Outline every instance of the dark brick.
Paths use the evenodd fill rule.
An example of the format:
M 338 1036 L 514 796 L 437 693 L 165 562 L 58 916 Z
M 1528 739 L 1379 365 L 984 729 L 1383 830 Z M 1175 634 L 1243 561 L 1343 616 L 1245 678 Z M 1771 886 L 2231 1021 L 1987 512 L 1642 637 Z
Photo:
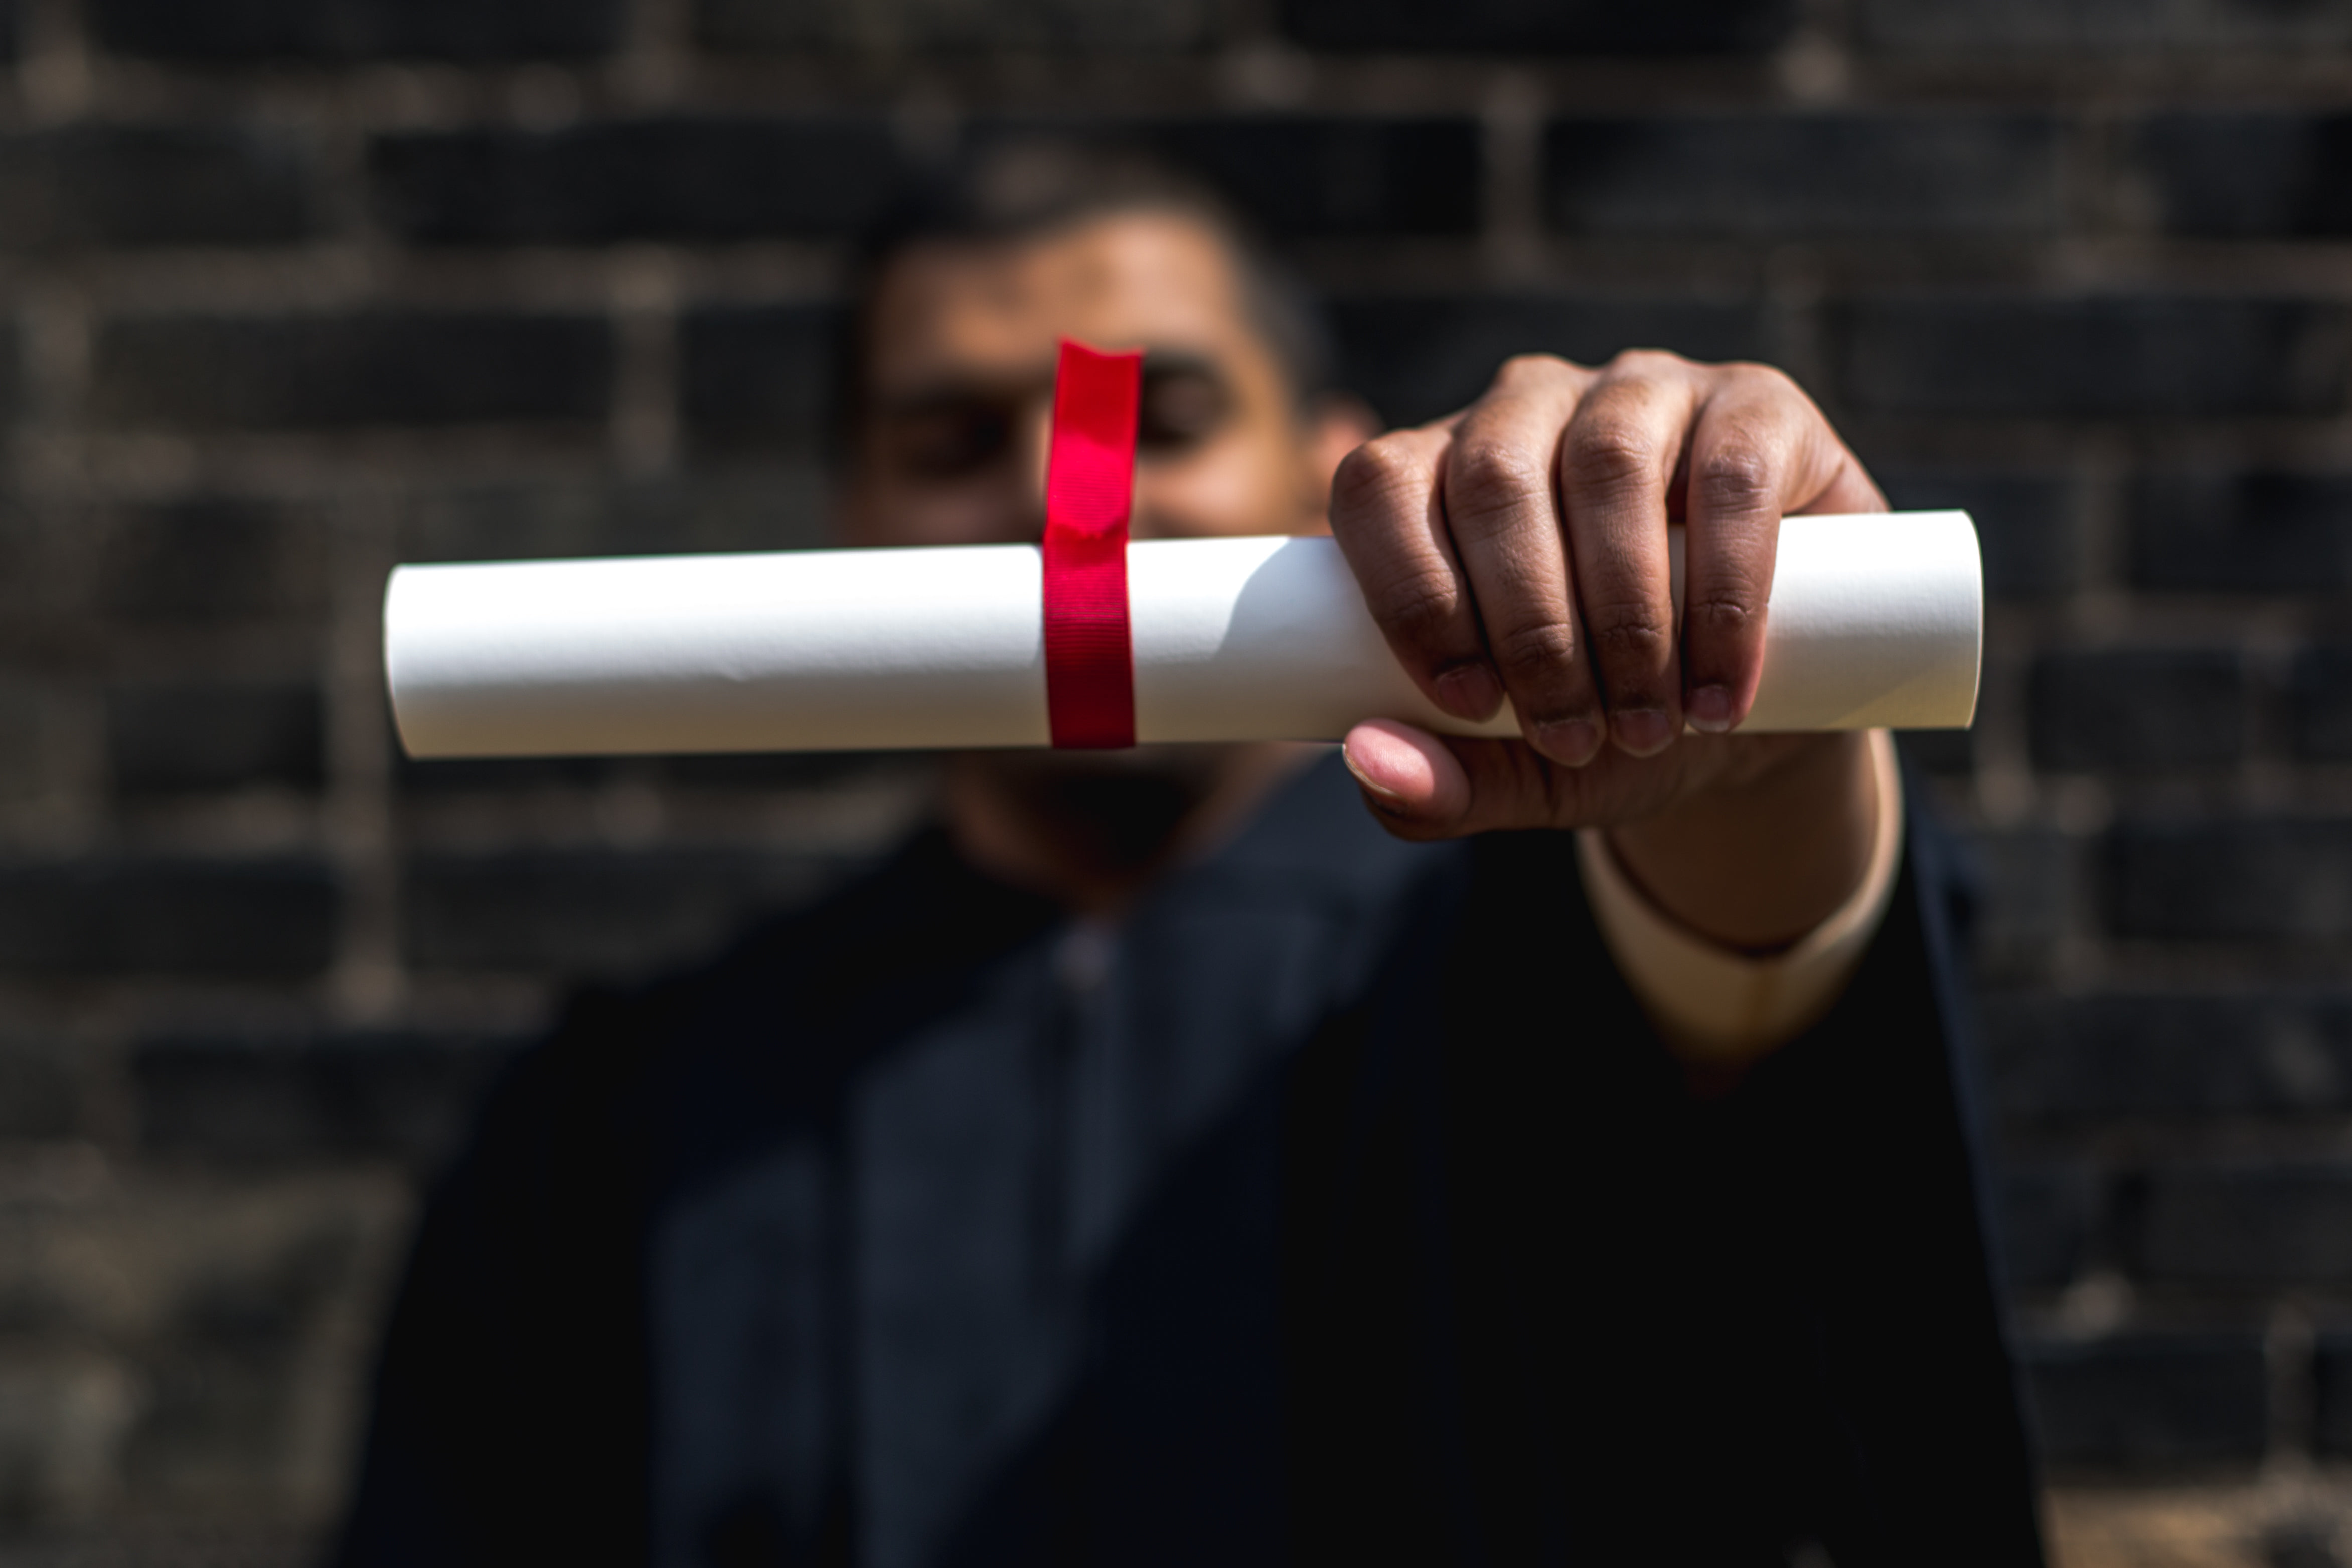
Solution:
M 2043 769 L 2138 772 L 2226 766 L 2241 761 L 2246 752 L 2252 692 L 2244 659 L 2233 649 L 2141 648 L 2063 651 L 2045 654 L 2033 663 L 2030 684 L 2030 732 L 2033 762 Z
M 682 324 L 680 381 L 683 418 L 698 444 L 733 450 L 761 450 L 811 459 L 826 449 L 835 379 L 835 333 L 844 327 L 839 310 L 820 305 L 768 307 L 714 307 L 690 312 Z
M 142 972 L 227 978 L 296 978 L 320 973 L 332 958 L 340 903 L 337 883 L 326 866 L 305 858 L 242 862 L 164 858 L 110 858 L 0 866 L 0 972 L 51 976 L 94 976 Z
M 0 139 L 0 244 L 17 249 L 82 246 L 242 245 L 282 243 L 305 238 L 317 228 L 313 156 L 306 139 L 282 127 L 239 125 L 89 125 Z
M 2109 920 L 2116 935 L 2165 939 L 2326 941 L 2352 936 L 2352 822 L 2334 818 L 2126 823 L 2112 834 L 2108 847 Z
M 399 555 L 405 561 L 514 560 L 601 554 L 676 553 L 801 548 L 832 543 L 823 479 L 812 461 L 774 468 L 747 466 L 636 479 L 554 478 L 480 482 L 436 489 L 420 497 L 402 523 Z M 802 427 L 789 412 L 773 416 L 774 430 L 786 436 Z M 754 438 L 754 420 L 740 434 L 746 442 Z M 814 454 L 813 436 L 799 443 Z
M 2352 1165 L 2336 1163 L 2250 1161 L 2161 1166 L 2148 1172 L 2138 1184 L 2132 1262 L 2138 1274 L 2161 1282 L 2216 1286 L 2343 1284 L 2352 1280 Z
M 2340 1328 L 2317 1335 L 2314 1348 L 2315 1373 L 2314 1445 L 2324 1457 L 2342 1458 L 2352 1454 L 2352 1335 Z
M 1903 49 L 2012 51 L 2130 51 L 2317 46 L 2352 41 L 2352 5 L 2339 0 L 1865 0 L 1860 14 L 1864 33 L 1874 44 Z
M 2352 584 L 2352 474 L 2179 470 L 2140 475 L 2132 487 L 2129 499 L 2128 569 L 2133 584 L 2143 588 L 2188 592 L 2323 593 Z
M 2352 994 L 2269 990 L 2262 993 L 2106 994 L 2075 997 L 2028 994 L 1989 997 L 1984 1007 L 1985 1053 L 1995 1100 L 2007 1119 L 2032 1123 L 2096 1123 L 2123 1118 L 2204 1119 L 2237 1115 L 2332 1115 L 2352 1110 Z
M 2081 1271 L 2087 1258 L 2098 1216 L 2099 1189 L 2095 1173 L 2085 1163 L 2071 1163 L 2024 1167 L 2004 1172 L 2000 1184 L 2000 1203 L 1997 1228 L 2009 1285 L 2046 1289 L 2064 1285 Z
M 0 677 L 0 803 L 34 799 L 47 791 L 50 782 L 48 750 L 49 706 L 42 682 Z
M 2044 1458 L 2057 1465 L 2089 1467 L 2139 1466 L 2257 1459 L 2267 1446 L 2269 1410 L 2266 1364 L 2261 1340 L 2252 1332 L 2143 1337 L 2078 1343 L 2046 1342 L 2026 1346 L 2021 1353 Z
M 325 520 L 267 503 L 221 498 L 208 498 L 177 503 L 115 508 L 101 516 L 97 528 L 92 605 L 110 619 L 140 625 L 194 625 L 246 620 L 310 619 L 323 613 L 327 594 L 327 531 Z
M 1437 5 L 1420 0 L 1280 0 L 1281 30 L 1302 45 L 1332 50 L 1465 51 L 1659 55 L 1762 53 L 1780 43 L 1794 25 L 1796 6 L 1788 0 L 1665 0 L 1643 6 L 1612 4 L 1608 0 L 1458 0 Z
M 369 169 L 377 209 L 389 228 L 409 239 L 429 243 L 604 243 L 630 239 L 719 241 L 852 232 L 869 223 L 903 178 L 902 162 L 886 122 L 872 117 L 787 119 L 678 118 L 595 123 L 544 133 L 506 129 L 402 134 L 379 139 L 370 150 Z
M 201 1495 L 226 1475 L 266 1474 L 284 1458 L 289 1431 L 300 1431 L 315 1345 L 368 1285 L 372 1247 L 365 1214 L 323 1205 L 227 1232 L 220 1221 L 173 1241 L 185 1264 L 162 1276 L 139 1346 L 142 1400 L 118 1459 L 126 1489 L 136 1495 Z
M 14 1140 L 45 1140 L 72 1137 L 89 1131 L 85 1117 L 85 1079 L 70 1041 L 0 1030 L 0 1138 Z
M 1223 192 L 1261 232 L 1281 238 L 1339 237 L 1367 235 L 1435 236 L 1474 234 L 1480 225 L 1481 156 L 1479 127 L 1472 119 L 1453 117 L 1378 119 L 1268 115 L 1231 118 L 1068 123 L 1028 119 L 991 122 L 977 132 L 981 142 L 1058 133 L 1133 146 L 1197 174 Z
M 640 972 L 708 953 L 758 910 L 803 900 L 822 885 L 830 869 L 814 859 L 730 852 L 625 853 L 583 851 L 420 857 L 408 867 L 404 910 L 406 951 L 411 962 L 424 968 L 454 969 Z
M 0 424 L 14 422 L 23 411 L 24 375 L 22 354 L 22 335 L 14 319 L 0 319 Z
M 837 49 L 887 54 L 905 51 L 1077 50 L 1113 52 L 1189 48 L 1212 41 L 1219 9 L 1211 0 L 1122 0 L 1117 4 L 1073 4 L 1068 0 L 995 0 L 984 6 L 956 0 L 799 0 L 785 5 L 768 0 L 701 0 L 697 8 L 697 34 L 707 46 L 724 50 Z
M 1915 416 L 2173 417 L 2326 414 L 2340 409 L 2345 397 L 2352 320 L 2341 306 L 2305 300 L 2111 296 L 2063 299 L 1958 295 L 1866 299 L 1841 311 L 1846 339 L 1845 385 L 1851 401 L 1868 411 Z
M 113 53 L 205 62 L 229 62 L 278 58 L 355 60 L 383 57 L 488 60 L 596 56 L 617 48 L 623 36 L 626 0 L 90 0 L 83 11 L 97 43 Z
M 1987 593 L 1997 599 L 2026 599 L 2064 595 L 2082 585 L 2080 528 L 2074 483 L 2064 475 L 1932 468 L 1901 464 L 1872 464 L 1872 472 L 1896 510 L 1964 510 L 1970 513 L 1978 528 Z
M 45 525 L 46 520 L 16 498 L 0 492 L 0 653 L 16 652 L 41 643 L 41 634 L 68 617 L 78 616 L 84 606 L 72 595 L 57 592 L 59 530 Z
M 602 421 L 611 404 L 614 346 L 609 323 L 595 317 L 385 310 L 341 316 L 152 316 L 118 319 L 103 323 L 96 336 L 91 401 L 95 417 L 108 426 L 170 426 L 194 430 L 318 430 L 392 426 L 437 426 L 482 422 Z
M 1982 885 L 1971 935 L 1979 967 L 1993 974 L 2032 973 L 2047 968 L 2057 945 L 2074 931 L 2080 896 L 2077 848 L 2064 835 L 2040 829 L 1974 833 L 1968 843 Z
M 2352 233 L 2352 116 L 2210 112 L 2157 115 L 2135 137 L 2142 181 L 2156 195 L 2159 226 L 2170 233 L 2214 237 L 2333 237 Z
M 2292 679 L 2290 702 L 2292 745 L 2296 757 L 2310 761 L 2338 762 L 2352 760 L 2352 647 L 2335 645 L 2304 650 L 2297 658 Z
M 1548 126 L 1544 142 L 1546 222 L 1559 233 L 1612 235 L 1709 234 L 1769 238 L 1793 234 L 1871 234 L 1895 232 L 2038 233 L 2053 229 L 2059 216 L 2057 124 L 2042 114 L 1718 114 L 1565 119 Z
M 110 770 L 117 792 L 129 795 L 166 794 L 268 785 L 315 790 L 323 782 L 323 705 L 319 689 L 308 683 L 171 681 L 119 686 L 106 693 L 106 734 Z
M 236 1161 L 278 1161 L 392 1156 L 423 1167 L 437 1164 L 454 1151 L 487 1084 L 520 1042 L 499 1037 L 366 1032 L 321 1037 L 175 1035 L 141 1041 L 131 1049 L 131 1068 L 142 1147 L 152 1152 Z
M 1504 360 L 1521 353 L 1546 352 L 1596 364 L 1628 348 L 1664 348 L 1707 361 L 1762 358 L 1769 340 L 1760 310 L 1753 305 L 1657 300 L 1561 299 L 1535 296 L 1462 296 L 1344 300 L 1332 312 L 1341 348 L 1341 383 L 1370 399 L 1383 417 L 1396 425 L 1422 422 L 1462 406 L 1483 392 Z

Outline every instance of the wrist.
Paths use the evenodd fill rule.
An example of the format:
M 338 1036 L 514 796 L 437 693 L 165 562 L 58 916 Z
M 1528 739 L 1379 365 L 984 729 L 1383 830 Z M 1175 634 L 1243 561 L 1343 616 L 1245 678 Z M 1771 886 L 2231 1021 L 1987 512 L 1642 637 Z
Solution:
M 1720 742 L 1726 765 L 1713 780 L 1661 812 L 1609 830 L 1609 847 L 1623 871 L 1655 905 L 1697 933 L 1740 951 L 1768 952 L 1801 939 L 1846 901 L 1868 869 L 1882 805 L 1874 731 L 1825 735 L 1729 738 Z

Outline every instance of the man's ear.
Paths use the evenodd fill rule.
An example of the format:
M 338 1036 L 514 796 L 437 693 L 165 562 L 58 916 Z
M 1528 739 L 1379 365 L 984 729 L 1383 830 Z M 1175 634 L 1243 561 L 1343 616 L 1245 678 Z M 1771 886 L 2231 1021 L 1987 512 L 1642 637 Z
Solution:
M 1303 495 L 1304 510 L 1310 513 L 1304 531 L 1328 532 L 1328 515 L 1332 480 L 1339 467 L 1350 453 L 1381 433 L 1383 427 L 1375 411 L 1361 398 L 1348 393 L 1326 393 L 1314 397 L 1303 412 L 1305 458 L 1307 465 Z

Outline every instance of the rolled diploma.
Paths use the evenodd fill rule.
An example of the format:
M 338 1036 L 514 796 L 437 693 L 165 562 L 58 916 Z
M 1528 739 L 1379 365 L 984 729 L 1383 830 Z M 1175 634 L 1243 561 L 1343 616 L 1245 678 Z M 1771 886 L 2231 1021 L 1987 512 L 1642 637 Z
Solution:
M 414 758 L 1018 747 L 1048 745 L 1039 549 L 1029 544 L 407 566 L 394 571 L 385 597 L 385 656 L 395 722 Z M 1515 735 L 1510 711 L 1475 726 L 1444 715 L 1412 684 L 1374 625 L 1338 546 L 1328 537 L 1253 538 L 1136 542 L 1129 563 L 1139 742 L 1336 741 L 1360 720 L 1384 716 L 1456 734 Z M 1966 727 L 1974 713 L 1981 637 L 1981 582 L 1975 531 L 1965 512 L 1784 519 L 1767 621 L 1764 668 L 1747 731 Z M 1681 530 L 1675 531 L 1678 603 Z

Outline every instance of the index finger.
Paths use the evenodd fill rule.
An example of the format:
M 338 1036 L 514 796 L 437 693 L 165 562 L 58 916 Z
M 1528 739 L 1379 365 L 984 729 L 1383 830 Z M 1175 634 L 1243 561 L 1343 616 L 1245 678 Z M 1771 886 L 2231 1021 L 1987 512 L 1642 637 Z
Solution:
M 1561 439 L 1591 373 L 1549 356 L 1527 356 L 1507 363 L 1491 390 L 1456 426 L 1444 478 L 1444 508 L 1448 531 L 1472 586 L 1491 658 L 1510 698 L 1524 737 L 1547 756 L 1575 768 L 1590 762 L 1605 740 L 1598 691 L 1575 614 L 1565 526 L 1552 475 Z
M 1474 722 L 1494 714 L 1505 692 L 1490 660 L 1470 587 L 1445 524 L 1442 496 L 1452 420 L 1415 429 L 1391 432 L 1362 446 L 1343 461 L 1334 479 L 1329 521 L 1372 615 L 1400 662 L 1422 689 L 1444 711 Z

